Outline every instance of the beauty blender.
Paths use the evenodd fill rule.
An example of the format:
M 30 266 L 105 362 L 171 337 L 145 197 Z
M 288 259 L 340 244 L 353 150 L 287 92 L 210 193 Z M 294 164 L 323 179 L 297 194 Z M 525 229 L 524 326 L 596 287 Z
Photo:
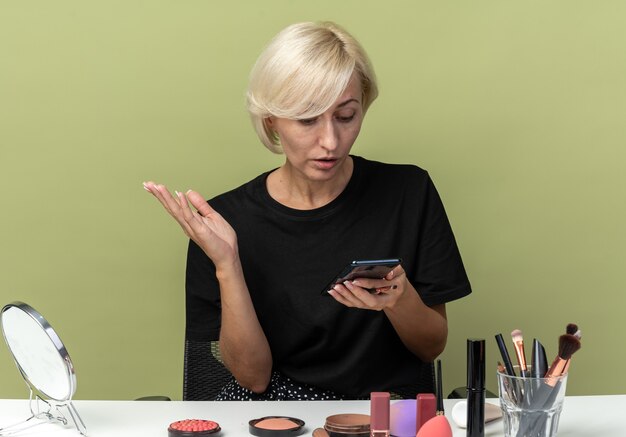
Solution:
M 444 415 L 439 415 L 427 421 L 421 428 L 415 437 L 452 437 L 452 430 L 450 424 Z

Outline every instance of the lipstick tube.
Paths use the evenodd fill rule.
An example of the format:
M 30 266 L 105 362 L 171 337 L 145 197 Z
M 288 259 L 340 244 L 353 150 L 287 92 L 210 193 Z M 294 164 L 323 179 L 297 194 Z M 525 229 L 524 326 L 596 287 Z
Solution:
M 466 437 L 484 437 L 484 424 L 485 418 L 484 414 L 485 404 L 485 339 L 467 339 L 467 422 Z
M 390 433 L 390 393 L 386 392 L 372 392 L 370 398 L 370 437 L 389 437 Z
M 436 416 L 437 408 L 437 401 L 435 395 L 431 393 L 421 393 L 417 394 L 416 403 L 416 432 L 419 432 L 420 428 L 427 422 L 431 419 Z

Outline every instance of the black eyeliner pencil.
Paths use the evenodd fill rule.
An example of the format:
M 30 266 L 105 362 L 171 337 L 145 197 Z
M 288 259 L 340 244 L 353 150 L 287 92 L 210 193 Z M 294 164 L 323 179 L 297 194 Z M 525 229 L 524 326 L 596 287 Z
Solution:
M 495 335 L 495 338 L 502 357 L 505 368 L 507 374 L 511 376 L 516 376 L 507 348 L 501 333 Z
M 436 373 L 436 415 L 444 415 L 443 395 L 442 372 L 441 360 L 437 360 Z

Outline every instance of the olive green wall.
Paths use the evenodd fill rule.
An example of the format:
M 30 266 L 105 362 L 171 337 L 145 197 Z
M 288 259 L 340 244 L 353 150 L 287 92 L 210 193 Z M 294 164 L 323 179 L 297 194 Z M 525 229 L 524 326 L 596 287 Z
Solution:
M 125 399 L 160 393 L 180 400 L 182 388 L 183 322 L 184 235 L 140 184 L 145 180 L 158 180 L 180 191 L 192 187 L 209 197 L 242 183 L 283 160 L 262 148 L 253 134 L 242 102 L 249 69 L 267 40 L 289 23 L 308 20 L 333 20 L 343 25 L 364 43 L 376 67 L 382 93 L 368 115 L 354 153 L 383 161 L 416 163 L 430 171 L 446 204 L 474 289 L 472 296 L 448 305 L 450 324 L 449 344 L 443 356 L 446 390 L 465 384 L 465 338 L 484 337 L 488 340 L 489 388 L 495 391 L 496 333 L 522 328 L 528 343 L 538 336 L 553 357 L 558 337 L 568 322 L 578 322 L 584 331 L 583 348 L 574 358 L 568 390 L 570 394 L 626 393 L 626 381 L 613 371 L 626 357 L 617 325 L 623 316 L 624 296 L 626 118 L 626 3 L 619 1 L 349 1 L 128 1 L 53 1 L 0 0 L 0 185 L 2 192 L 0 223 L 0 304 L 22 299 L 43 313 L 64 340 L 76 366 L 79 386 L 76 398 Z M 6 348 L 0 345 L 0 398 L 28 396 Z

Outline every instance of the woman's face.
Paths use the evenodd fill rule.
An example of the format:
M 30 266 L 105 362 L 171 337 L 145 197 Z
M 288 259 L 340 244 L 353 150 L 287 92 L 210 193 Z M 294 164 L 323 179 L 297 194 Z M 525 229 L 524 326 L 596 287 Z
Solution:
M 275 130 L 279 137 L 287 160 L 286 165 L 308 179 L 315 181 L 323 181 L 332 179 L 343 167 L 348 158 L 349 153 L 360 131 L 363 118 L 361 83 L 354 74 L 347 87 L 343 93 L 327 111 L 315 118 L 295 120 L 283 118 L 269 117 L 268 122 L 269 126 Z

